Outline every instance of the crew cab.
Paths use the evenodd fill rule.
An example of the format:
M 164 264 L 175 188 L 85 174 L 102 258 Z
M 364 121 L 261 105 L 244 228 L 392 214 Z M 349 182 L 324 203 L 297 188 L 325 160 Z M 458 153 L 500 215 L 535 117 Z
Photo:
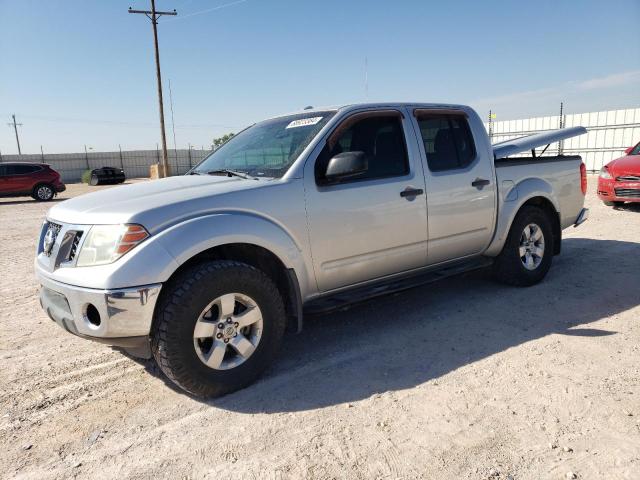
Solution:
M 214 397 L 242 388 L 254 381 L 274 359 L 286 329 L 301 331 L 305 312 L 322 312 L 473 269 L 490 267 L 497 280 L 516 286 L 530 286 L 542 281 L 561 248 L 562 229 L 582 223 L 589 213 L 583 207 L 587 183 L 584 165 L 578 156 L 538 157 L 534 148 L 586 132 L 582 127 L 549 132 L 492 145 L 479 116 L 469 106 L 386 102 L 307 110 L 262 121 L 240 132 L 185 175 L 108 189 L 64 201 L 49 210 L 38 243 L 35 264 L 42 306 L 49 316 L 70 333 L 123 348 L 135 355 L 154 358 L 167 377 L 192 395 Z M 531 157 L 512 157 L 518 153 L 532 151 Z

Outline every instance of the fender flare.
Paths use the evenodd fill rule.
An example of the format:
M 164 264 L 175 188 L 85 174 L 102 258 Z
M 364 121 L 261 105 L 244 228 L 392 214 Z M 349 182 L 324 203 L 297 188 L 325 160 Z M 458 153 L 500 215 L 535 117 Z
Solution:
M 501 252 L 515 217 L 525 203 L 534 198 L 544 198 L 552 204 L 556 214 L 560 212 L 558 200 L 550 183 L 540 178 L 528 178 L 515 185 L 509 185 L 509 181 L 503 181 L 502 185 L 504 190 L 500 193 L 503 199 L 498 203 L 497 222 L 494 236 L 485 253 L 488 256 L 496 256 Z
M 304 293 L 309 291 L 312 279 L 305 263 L 303 251 L 292 235 L 281 226 L 267 218 L 246 212 L 226 212 L 212 214 L 191 219 L 177 224 L 162 232 L 157 236 L 157 240 L 160 244 L 175 260 L 176 267 L 170 271 L 168 276 L 159 281 L 165 281 L 182 265 L 200 253 L 215 247 L 231 244 L 249 244 L 264 248 L 274 254 L 288 270 L 293 270 L 299 284 L 300 291 Z

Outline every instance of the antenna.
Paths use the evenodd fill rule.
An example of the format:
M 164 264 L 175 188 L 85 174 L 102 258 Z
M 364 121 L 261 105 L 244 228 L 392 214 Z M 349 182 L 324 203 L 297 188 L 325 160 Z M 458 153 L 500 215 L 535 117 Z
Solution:
M 365 99 L 368 100 L 368 59 L 369 58 L 365 57 L 364 64 L 364 83 L 365 95 Z

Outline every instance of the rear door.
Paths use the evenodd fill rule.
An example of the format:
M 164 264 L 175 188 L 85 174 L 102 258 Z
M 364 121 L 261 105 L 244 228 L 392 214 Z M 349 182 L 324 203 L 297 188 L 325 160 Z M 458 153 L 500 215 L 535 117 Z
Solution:
M 304 177 L 306 204 L 314 269 L 320 291 L 325 291 L 420 267 L 426 264 L 427 224 L 424 177 L 417 144 L 411 125 L 403 110 L 386 109 L 354 113 L 342 121 L 332 133 L 317 158 L 310 158 L 305 167 Z M 323 184 L 323 176 L 330 158 L 340 153 L 350 151 L 363 151 L 368 159 L 368 171 L 361 176 L 338 184 L 329 185 Z
M 8 179 L 10 193 L 19 193 L 30 194 L 35 182 L 34 174 L 43 168 L 37 165 L 21 164 L 8 165 L 9 174 Z
M 421 149 L 425 161 L 428 214 L 429 250 L 428 263 L 432 264 L 481 253 L 488 245 L 493 234 L 496 197 L 496 189 L 492 158 L 481 148 L 477 148 L 468 114 L 464 110 L 416 109 L 412 115 L 415 127 L 421 138 Z M 475 134 L 485 134 L 484 130 Z

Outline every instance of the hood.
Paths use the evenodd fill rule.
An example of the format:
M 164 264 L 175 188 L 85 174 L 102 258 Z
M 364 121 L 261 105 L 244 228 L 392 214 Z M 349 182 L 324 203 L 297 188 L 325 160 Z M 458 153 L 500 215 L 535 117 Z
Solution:
M 617 176 L 622 175 L 633 175 L 640 176 L 640 155 L 626 155 L 628 156 L 621 157 L 612 161 L 607 164 L 607 168 L 611 171 L 611 173 Z
M 256 180 L 237 177 L 202 175 L 186 175 L 120 186 L 82 195 L 57 204 L 48 211 L 47 218 L 65 223 L 80 224 L 106 224 L 139 223 L 152 233 L 171 223 L 175 223 L 183 218 L 215 209 L 217 199 L 227 194 L 270 184 L 269 180 Z

